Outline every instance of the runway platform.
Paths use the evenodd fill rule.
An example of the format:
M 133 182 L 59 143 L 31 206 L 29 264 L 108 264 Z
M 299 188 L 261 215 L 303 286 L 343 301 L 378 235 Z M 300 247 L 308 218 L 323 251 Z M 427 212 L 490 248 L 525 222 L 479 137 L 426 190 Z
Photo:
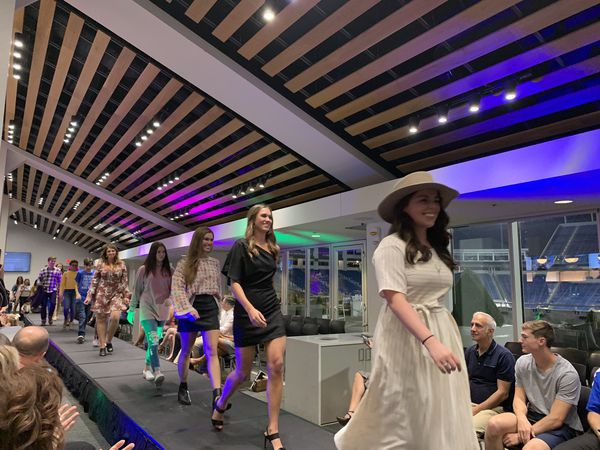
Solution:
M 142 379 L 141 372 L 144 366 L 145 351 L 117 338 L 113 339 L 114 354 L 99 358 L 98 348 L 92 346 L 93 331 L 89 326 L 85 344 L 76 344 L 77 331 L 73 329 L 63 330 L 60 321 L 47 328 L 50 334 L 51 343 L 46 359 L 57 369 L 68 388 L 79 401 L 84 410 L 97 425 L 107 441 L 113 443 L 122 438 L 136 444 L 136 450 L 155 449 L 179 450 L 184 449 L 263 449 L 263 432 L 267 423 L 267 408 L 264 402 L 238 392 L 230 399 L 233 406 L 225 415 L 225 426 L 222 432 L 214 431 L 210 422 L 212 389 L 208 380 L 196 372 L 190 372 L 188 382 L 193 404 L 189 406 L 180 405 L 177 401 L 178 378 L 176 365 L 168 361 L 161 361 L 161 369 L 165 375 L 165 381 L 160 389 Z M 280 432 L 284 444 L 288 450 L 322 450 L 335 449 L 332 431 L 315 425 L 282 410 L 280 418 Z M 32 325 L 39 325 L 39 315 L 30 313 L 27 318 Z

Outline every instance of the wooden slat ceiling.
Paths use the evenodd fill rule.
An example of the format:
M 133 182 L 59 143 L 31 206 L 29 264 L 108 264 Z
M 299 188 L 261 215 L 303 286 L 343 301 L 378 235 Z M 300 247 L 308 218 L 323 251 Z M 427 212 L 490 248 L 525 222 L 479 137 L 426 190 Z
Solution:
M 14 124 L 14 145 L 66 171 L 74 178 L 60 179 L 26 164 L 15 170 L 5 184 L 5 189 L 20 207 L 13 217 L 52 236 L 95 251 L 106 241 L 115 241 L 123 248 L 170 236 L 173 232 L 111 202 L 111 194 L 134 202 L 140 211 L 147 210 L 178 223 L 190 231 L 202 223 L 222 223 L 238 217 L 253 203 L 265 201 L 280 205 L 291 205 L 347 190 L 346 186 L 219 103 L 95 23 L 61 2 L 42 0 L 16 12 L 12 33 L 22 32 L 25 43 L 22 60 L 23 76 L 18 82 L 11 76 L 8 81 L 3 138 L 7 140 L 9 122 Z M 265 4 L 259 0 L 243 0 L 232 9 L 230 19 L 212 30 L 215 38 L 225 42 Z M 218 1 L 191 2 L 185 12 L 189 20 L 200 22 Z M 98 190 L 90 193 L 71 183 L 76 177 L 98 184 Z M 245 196 L 235 199 L 232 194 L 247 191 Z M 292 16 L 301 16 L 304 10 L 300 7 Z M 255 186 L 262 180 L 266 185 L 262 190 Z
M 295 0 L 249 1 L 149 0 L 154 4 L 290 100 L 374 161 L 398 176 L 412 170 L 425 170 L 596 127 L 599 123 L 589 115 L 600 109 L 600 65 L 600 6 L 597 0 L 462 0 L 454 1 L 432 0 Z M 517 99 L 508 103 L 502 97 L 508 83 L 517 83 Z M 468 112 L 469 101 L 480 97 L 480 110 L 476 113 Z M 442 125 L 438 121 L 439 110 L 449 110 L 448 122 Z M 270 23 L 262 17 L 268 7 L 276 17 Z M 408 126 L 414 122 L 419 124 L 418 133 L 411 133 Z

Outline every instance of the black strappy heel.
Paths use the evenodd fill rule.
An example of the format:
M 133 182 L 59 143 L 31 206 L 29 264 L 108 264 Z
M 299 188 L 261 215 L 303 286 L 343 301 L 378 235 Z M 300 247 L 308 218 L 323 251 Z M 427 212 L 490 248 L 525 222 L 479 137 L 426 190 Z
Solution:
M 213 390 L 213 414 L 215 410 L 216 411 L 221 414 L 225 414 L 226 410 L 231 409 L 231 404 L 229 403 L 224 409 L 218 408 L 218 401 L 222 394 L 222 388 L 217 388 Z M 222 431 L 223 429 L 224 421 L 221 419 L 213 419 L 211 416 L 211 421 L 213 428 L 217 431 Z
M 280 439 L 280 437 L 279 433 L 268 434 L 268 425 L 264 434 L 264 447 L 266 450 L 267 446 L 267 442 L 271 443 L 272 441 L 276 439 Z M 280 447 L 277 449 L 273 449 L 276 450 L 286 450 L 285 447 Z
M 217 389 L 213 389 L 212 393 L 213 401 L 212 399 L 213 411 L 216 407 L 216 403 L 218 399 L 222 396 L 222 388 L 215 388 Z M 231 403 L 228 403 L 226 407 L 225 406 L 225 411 L 231 409 L 232 405 Z

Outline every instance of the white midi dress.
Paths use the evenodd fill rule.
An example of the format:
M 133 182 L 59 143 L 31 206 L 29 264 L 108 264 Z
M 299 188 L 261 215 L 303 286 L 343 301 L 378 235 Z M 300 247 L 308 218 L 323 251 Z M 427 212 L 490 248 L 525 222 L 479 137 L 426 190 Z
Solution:
M 441 373 L 420 341 L 409 332 L 386 304 L 382 305 L 374 335 L 374 347 L 369 387 L 348 424 L 335 435 L 335 444 L 339 450 L 400 450 L 479 450 L 479 445 L 473 428 L 469 386 L 462 344 L 458 328 L 452 316 L 441 302 L 452 284 L 452 273 L 434 251 L 431 259 L 425 263 L 419 262 L 413 265 L 405 263 L 405 243 L 396 235 L 390 235 L 382 240 L 373 257 L 380 295 L 384 289 L 403 293 L 433 334 L 459 357 L 463 370 L 445 374 Z

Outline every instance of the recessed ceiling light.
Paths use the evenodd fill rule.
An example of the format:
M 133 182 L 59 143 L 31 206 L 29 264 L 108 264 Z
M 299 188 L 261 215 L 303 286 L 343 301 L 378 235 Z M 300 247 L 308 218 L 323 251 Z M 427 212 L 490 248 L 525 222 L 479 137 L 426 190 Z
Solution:
M 142 135 L 141 138 L 142 141 L 145 141 L 149 138 L 145 135 Z
M 71 120 L 70 125 L 74 127 L 78 126 L 78 122 L 76 121 L 72 121 Z
M 153 130 L 151 129 L 147 129 L 146 132 L 148 134 L 153 134 Z
M 22 56 L 23 55 L 19 52 L 15 51 L 14 53 L 13 51 L 13 57 L 16 59 L 20 59 Z
M 21 64 L 17 63 L 14 63 L 13 66 L 14 69 L 17 70 L 21 70 L 22 68 Z
M 13 74 L 13 78 L 17 80 L 20 80 L 21 76 L 18 74 Z
M 74 132 L 75 130 L 75 128 L 73 127 L 69 127 L 68 130 L 70 132 Z
M 573 203 L 573 200 L 556 200 L 558 201 L 554 201 L 554 204 L 562 205 L 563 204 L 569 204 Z
M 156 121 L 154 121 L 153 124 L 154 127 L 156 128 L 160 126 L 160 122 Z

